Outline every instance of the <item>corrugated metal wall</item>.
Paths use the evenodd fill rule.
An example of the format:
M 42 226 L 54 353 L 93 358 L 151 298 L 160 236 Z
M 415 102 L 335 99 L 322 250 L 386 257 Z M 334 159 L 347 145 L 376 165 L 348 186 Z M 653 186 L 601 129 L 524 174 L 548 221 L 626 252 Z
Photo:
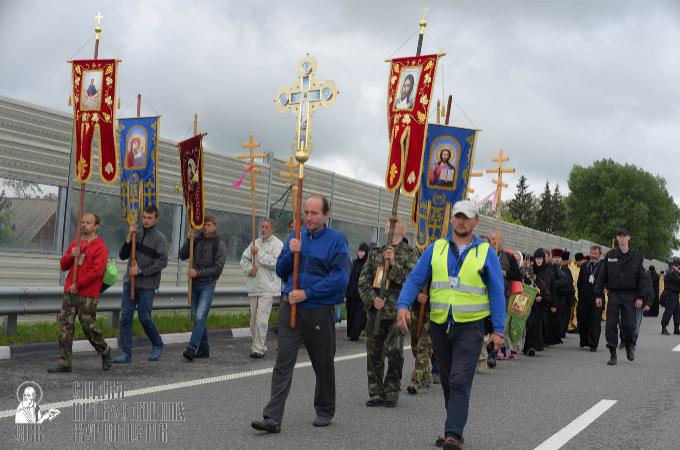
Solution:
M 71 115 L 0 96 L 0 178 L 19 179 L 61 187 L 67 187 L 72 125 Z M 380 187 L 310 166 L 305 169 L 305 192 L 325 194 L 332 202 L 331 220 L 364 226 L 368 230 L 382 229 L 391 211 L 393 196 Z M 242 174 L 244 162 L 206 148 L 204 174 L 207 208 L 246 215 L 250 215 L 250 197 L 248 189 L 232 190 L 228 185 Z M 0 285 L 53 284 L 59 281 L 58 254 L 0 253 Z M 588 253 L 591 242 L 573 241 L 513 224 L 502 223 L 501 228 L 507 246 L 529 253 L 538 247 L 557 247 Z M 176 143 L 161 139 L 161 153 L 159 167 L 160 202 L 181 205 L 182 199 L 179 183 L 179 161 Z M 280 176 L 280 172 L 288 172 L 284 161 L 274 159 L 271 167 L 263 164 L 256 192 L 257 214 L 265 217 L 267 204 L 281 198 L 288 186 L 287 181 Z M 167 285 L 186 282 L 185 265 L 173 260 L 163 274 L 162 282 Z M 230 286 L 243 285 L 243 276 L 238 265 L 232 263 L 226 266 L 220 284 Z M 399 216 L 406 220 L 408 237 L 413 238 L 414 230 L 410 222 L 412 198 L 402 196 L 399 206 Z M 93 175 L 93 181 L 87 185 L 89 191 L 118 195 L 118 184 L 107 185 L 101 183 Z M 490 234 L 496 227 L 494 219 L 481 216 L 478 234 Z M 271 192 L 268 192 L 268 179 L 271 175 Z M 289 200 L 285 205 L 285 211 L 291 209 Z M 175 244 L 180 235 L 176 229 Z

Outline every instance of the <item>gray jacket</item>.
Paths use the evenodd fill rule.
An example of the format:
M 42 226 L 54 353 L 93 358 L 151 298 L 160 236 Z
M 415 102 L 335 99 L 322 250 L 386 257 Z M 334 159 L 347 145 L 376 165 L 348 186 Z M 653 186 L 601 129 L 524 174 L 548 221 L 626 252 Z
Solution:
M 135 285 L 136 289 L 158 289 L 161 277 L 161 271 L 168 265 L 168 251 L 166 239 L 163 234 L 157 231 L 155 227 L 142 230 L 136 233 L 136 258 L 138 267 L 143 271 L 141 275 L 136 276 Z M 132 244 L 124 242 L 119 251 L 119 256 L 121 260 L 125 260 L 130 259 Z M 129 282 L 128 270 L 126 270 L 124 278 L 125 283 Z M 131 261 L 128 261 L 127 268 L 129 269 Z
M 198 276 L 194 279 L 194 283 L 201 284 L 214 283 L 219 279 L 226 261 L 227 252 L 226 245 L 222 239 L 216 234 L 207 239 L 202 232 L 195 236 L 194 243 L 193 268 L 198 271 Z M 187 239 L 179 251 L 179 258 L 186 261 L 189 257 L 189 240 Z

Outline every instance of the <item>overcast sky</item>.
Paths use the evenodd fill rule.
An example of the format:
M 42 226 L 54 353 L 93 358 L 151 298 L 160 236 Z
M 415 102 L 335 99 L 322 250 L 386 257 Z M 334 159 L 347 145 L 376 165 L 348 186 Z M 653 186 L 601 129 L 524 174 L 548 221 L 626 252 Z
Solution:
M 235 155 L 252 132 L 266 150 L 287 159 L 294 136 L 294 115 L 277 113 L 272 102 L 279 87 L 294 85 L 296 62 L 308 52 L 317 58 L 319 80 L 334 79 L 341 93 L 333 107 L 317 111 L 311 124 L 315 148 L 309 164 L 382 185 L 387 155 L 386 98 L 387 57 L 415 54 L 416 36 L 399 48 L 416 31 L 423 3 L 410 1 L 231 1 L 219 0 L 194 2 L 173 0 L 143 1 L 68 1 L 0 0 L 0 94 L 67 112 L 70 69 L 66 59 L 92 57 L 94 16 L 100 10 L 104 16 L 100 58 L 120 57 L 119 89 L 124 115 L 134 115 L 137 92 L 155 109 L 143 104 L 142 114 L 162 114 L 161 136 L 176 141 L 188 137 L 195 110 L 199 113 L 200 129 L 210 132 L 205 141 L 209 149 Z M 527 176 L 532 189 L 539 193 L 546 180 L 559 183 L 563 193 L 571 166 L 606 157 L 638 165 L 665 178 L 676 202 L 680 203 L 677 149 L 680 131 L 680 1 L 626 0 L 515 1 L 431 1 L 423 53 L 447 51 L 437 77 L 436 96 L 452 94 L 457 105 L 452 111 L 452 124 L 483 129 L 477 143 L 476 169 L 489 168 L 491 157 L 501 146 L 511 158 L 510 165 Z M 473 184 L 479 195 L 493 190 L 489 175 Z

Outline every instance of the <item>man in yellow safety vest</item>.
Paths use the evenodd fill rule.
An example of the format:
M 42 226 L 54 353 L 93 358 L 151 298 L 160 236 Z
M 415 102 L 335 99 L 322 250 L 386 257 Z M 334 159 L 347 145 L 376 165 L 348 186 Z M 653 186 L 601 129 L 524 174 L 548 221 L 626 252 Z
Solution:
M 479 353 L 488 326 L 491 334 L 490 342 L 495 352 L 504 344 L 505 306 L 503 274 L 497 255 L 489 245 L 474 235 L 474 231 L 479 222 L 477 206 L 471 201 L 458 201 L 452 209 L 453 240 L 440 239 L 427 247 L 403 286 L 397 302 L 398 311 L 397 324 L 402 331 L 407 332 L 410 318 L 410 306 L 426 283 L 430 282 L 430 331 L 433 349 L 438 361 L 447 414 L 445 425 L 445 435 L 437 437 L 436 444 L 447 449 L 463 449 L 463 431 L 468 415 L 470 393 Z

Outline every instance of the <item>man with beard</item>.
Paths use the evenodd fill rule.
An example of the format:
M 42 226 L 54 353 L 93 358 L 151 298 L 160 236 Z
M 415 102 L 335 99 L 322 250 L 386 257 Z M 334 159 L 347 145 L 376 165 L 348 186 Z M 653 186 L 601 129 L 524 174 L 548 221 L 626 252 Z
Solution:
M 590 251 L 590 261 L 581 266 L 577 283 L 578 294 L 577 317 L 578 328 L 581 348 L 588 347 L 592 353 L 597 351 L 601 332 L 601 322 L 602 308 L 595 305 L 595 293 L 594 288 L 601 269 L 603 265 L 601 259 L 602 252 L 600 245 L 592 245 Z

